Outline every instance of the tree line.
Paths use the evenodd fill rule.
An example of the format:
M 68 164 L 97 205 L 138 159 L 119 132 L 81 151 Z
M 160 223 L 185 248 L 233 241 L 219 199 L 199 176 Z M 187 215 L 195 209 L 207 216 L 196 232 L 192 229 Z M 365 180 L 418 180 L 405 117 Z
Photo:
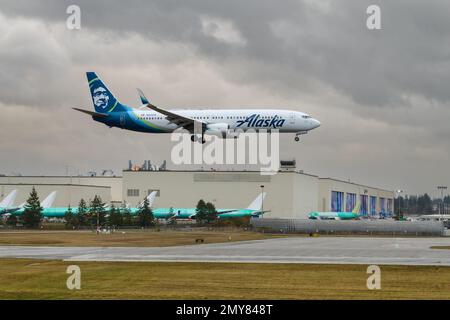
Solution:
M 68 207 L 64 215 L 65 225 L 66 229 L 76 229 L 89 227 L 93 229 L 98 227 L 105 228 L 103 227 L 115 228 L 125 226 L 132 226 L 144 228 L 155 226 L 156 222 L 152 210 L 149 205 L 148 199 L 145 198 L 142 205 L 134 215 L 126 205 L 119 207 L 114 206 L 114 204 L 107 208 L 105 204 L 99 196 L 95 195 L 93 199 L 88 203 L 83 199 L 80 200 L 77 208 Z M 40 203 L 39 197 L 34 187 L 33 187 L 24 207 L 24 212 L 20 215 L 16 215 L 12 214 L 7 218 L 6 223 L 11 226 L 23 225 L 26 228 L 38 228 L 43 220 L 43 209 Z M 202 199 L 197 202 L 195 219 L 198 224 L 206 225 L 219 224 L 218 214 L 215 205 Z M 245 219 L 233 219 L 233 224 L 238 225 L 245 224 Z M 176 217 L 169 219 L 169 223 L 176 223 Z M 219 223 L 226 224 L 224 221 Z
M 113 204 L 108 208 L 106 208 L 100 197 L 96 195 L 88 206 L 83 198 L 80 201 L 77 209 L 75 213 L 69 206 L 65 214 L 66 228 L 71 229 L 77 229 L 81 227 L 89 227 L 93 228 L 102 227 L 117 228 L 123 226 L 135 226 L 143 228 L 151 227 L 155 225 L 155 220 L 147 199 L 144 199 L 142 207 L 138 210 L 136 215 L 132 215 L 130 210 L 125 205 L 120 208 L 115 207 Z
M 397 197 L 394 203 L 396 216 L 400 213 L 400 215 L 421 215 L 428 214 L 439 213 L 439 211 L 446 213 L 450 212 L 450 196 L 445 196 L 444 199 L 438 199 L 440 198 L 433 199 L 426 193 L 422 195 L 402 196 Z
M 83 199 L 81 199 L 77 209 L 73 209 L 69 206 L 64 216 L 66 228 L 71 229 L 77 229 L 81 227 L 89 227 L 93 228 L 102 227 L 111 227 L 128 226 L 149 227 L 155 225 L 155 220 L 147 199 L 144 200 L 142 207 L 138 210 L 137 214 L 133 216 L 127 207 L 117 208 L 113 205 L 106 209 L 105 204 L 99 196 L 95 195 L 93 200 L 88 203 Z M 26 228 L 36 228 L 40 226 L 43 219 L 43 209 L 40 203 L 39 197 L 34 187 L 33 187 L 29 197 L 26 202 L 23 213 L 19 215 L 12 214 L 7 217 L 6 224 L 12 226 L 22 225 Z

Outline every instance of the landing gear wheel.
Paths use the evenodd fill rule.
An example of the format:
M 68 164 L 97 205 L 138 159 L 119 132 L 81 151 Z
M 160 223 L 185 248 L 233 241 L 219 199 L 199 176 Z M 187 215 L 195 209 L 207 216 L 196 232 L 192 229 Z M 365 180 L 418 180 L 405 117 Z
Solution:
M 296 142 L 299 142 L 300 138 L 297 136 L 294 138 Z
M 195 135 L 191 135 L 191 140 L 192 142 L 196 142 L 198 139 L 197 135 L 193 134 Z

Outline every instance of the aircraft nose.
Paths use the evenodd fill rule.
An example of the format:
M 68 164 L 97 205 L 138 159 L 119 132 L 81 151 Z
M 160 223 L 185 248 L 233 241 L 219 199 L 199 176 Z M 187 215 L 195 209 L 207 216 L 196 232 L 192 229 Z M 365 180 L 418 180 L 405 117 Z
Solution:
M 321 125 L 320 121 L 319 121 L 316 119 L 312 119 L 312 129 L 314 129 L 320 126 Z

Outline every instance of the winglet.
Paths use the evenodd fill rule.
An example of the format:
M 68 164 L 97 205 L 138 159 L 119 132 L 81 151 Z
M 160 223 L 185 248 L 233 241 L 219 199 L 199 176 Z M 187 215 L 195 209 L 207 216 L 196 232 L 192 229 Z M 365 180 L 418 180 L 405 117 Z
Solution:
M 149 104 L 149 101 L 148 100 L 141 89 L 137 88 L 138 93 L 140 97 L 141 102 L 144 106 L 145 105 Z

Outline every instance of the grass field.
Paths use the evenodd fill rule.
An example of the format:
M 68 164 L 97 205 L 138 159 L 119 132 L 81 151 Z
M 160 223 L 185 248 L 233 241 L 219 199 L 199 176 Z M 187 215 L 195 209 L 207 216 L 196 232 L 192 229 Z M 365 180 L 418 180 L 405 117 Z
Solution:
M 433 246 L 429 248 L 433 249 L 437 249 L 450 250 L 450 246 Z
M 366 285 L 367 276 L 366 271 L 367 266 L 361 265 L 253 264 L 213 263 L 142 263 L 70 262 L 18 259 L 0 259 L 0 299 L 450 299 L 450 267 L 400 266 L 381 266 L 381 290 L 367 290 Z M 77 264 L 81 269 L 81 290 L 67 290 L 66 285 L 67 276 L 66 269 L 69 264 Z
M 6 232 L 0 232 L 0 245 L 13 245 L 78 246 L 106 246 L 110 247 L 119 246 L 124 247 L 128 246 L 151 247 L 158 247 L 195 244 L 197 239 L 204 239 L 204 243 L 216 243 L 232 241 L 257 240 L 278 237 L 283 235 L 273 235 L 260 233 L 249 231 L 209 231 L 205 230 L 189 231 L 175 231 L 133 230 L 127 230 L 122 233 L 122 231 L 111 234 L 96 234 L 90 231 L 28 231 Z

